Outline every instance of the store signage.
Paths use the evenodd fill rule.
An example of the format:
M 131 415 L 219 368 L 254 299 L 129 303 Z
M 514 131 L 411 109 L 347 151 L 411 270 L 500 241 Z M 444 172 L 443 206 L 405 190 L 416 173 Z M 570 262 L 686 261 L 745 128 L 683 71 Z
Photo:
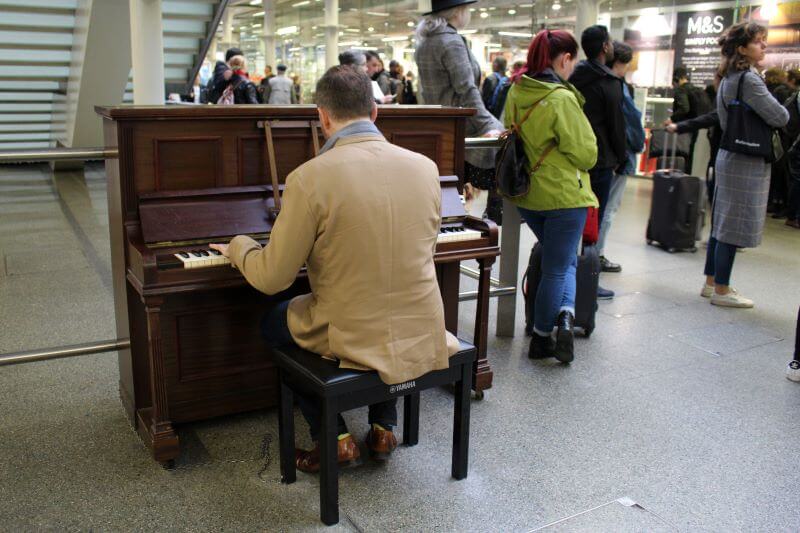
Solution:
M 718 42 L 719 38 L 725 29 L 733 23 L 733 10 L 729 9 L 716 10 L 700 12 L 686 12 L 678 13 L 674 47 L 675 52 L 674 61 L 674 67 L 685 66 L 689 72 L 689 81 L 697 86 L 703 87 L 713 82 L 714 76 L 720 64 L 720 50 Z

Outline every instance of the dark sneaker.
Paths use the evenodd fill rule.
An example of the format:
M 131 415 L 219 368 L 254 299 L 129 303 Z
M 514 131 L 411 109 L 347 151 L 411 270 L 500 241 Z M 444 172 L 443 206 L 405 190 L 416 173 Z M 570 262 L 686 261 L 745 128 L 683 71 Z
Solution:
M 555 346 L 553 340 L 550 335 L 542 336 L 534 332 L 532 332 L 529 350 L 528 357 L 532 359 L 542 359 L 556 356 L 554 352 Z
M 613 299 L 615 295 L 614 291 L 602 288 L 603 287 L 598 286 L 597 295 L 597 300 L 609 300 Z
M 557 321 L 557 329 L 554 353 L 556 359 L 563 363 L 569 363 L 573 361 L 574 357 L 574 335 L 573 330 L 574 322 L 574 318 L 573 314 L 567 311 L 562 311 L 559 315 Z
M 604 256 L 600 256 L 601 271 L 604 272 L 616 273 L 621 272 L 622 268 L 620 264 L 613 263 Z

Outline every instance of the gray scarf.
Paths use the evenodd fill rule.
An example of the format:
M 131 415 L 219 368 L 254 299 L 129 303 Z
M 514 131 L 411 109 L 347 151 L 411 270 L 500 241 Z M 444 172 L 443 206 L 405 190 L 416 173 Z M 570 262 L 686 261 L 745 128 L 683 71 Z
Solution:
M 338 140 L 344 138 L 356 136 L 373 135 L 383 137 L 381 133 L 373 123 L 367 119 L 359 120 L 348 125 L 338 131 L 328 139 L 320 150 L 320 154 L 324 153 L 334 147 Z

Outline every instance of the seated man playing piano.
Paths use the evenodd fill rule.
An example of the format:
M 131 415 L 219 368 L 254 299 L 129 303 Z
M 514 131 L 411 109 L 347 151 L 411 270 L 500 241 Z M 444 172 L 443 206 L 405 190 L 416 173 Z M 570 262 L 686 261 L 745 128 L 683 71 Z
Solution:
M 429 158 L 388 143 L 373 123 L 377 115 L 370 80 L 363 72 L 344 65 L 330 68 L 315 87 L 320 124 L 327 140 L 318 157 L 300 166 L 287 177 L 281 210 L 265 248 L 247 236 L 237 236 L 227 245 L 210 245 L 230 258 L 252 286 L 267 294 L 276 294 L 290 286 L 305 263 L 312 292 L 276 306 L 266 314 L 261 331 L 271 346 L 294 342 L 305 349 L 339 361 L 341 368 L 375 369 L 386 384 L 410 381 L 431 371 L 448 367 L 448 358 L 458 350 L 458 341 L 445 330 L 443 306 L 434 268 L 434 254 L 440 223 L 441 191 L 437 167 Z M 398 444 L 391 430 L 397 424 L 396 400 L 370 406 L 367 446 L 374 458 L 385 459 Z M 296 451 L 297 468 L 308 473 L 319 471 L 319 436 L 321 420 L 315 400 L 298 397 L 299 406 L 310 427 L 314 449 Z M 339 416 L 338 462 L 350 463 L 359 457 L 358 447 Z

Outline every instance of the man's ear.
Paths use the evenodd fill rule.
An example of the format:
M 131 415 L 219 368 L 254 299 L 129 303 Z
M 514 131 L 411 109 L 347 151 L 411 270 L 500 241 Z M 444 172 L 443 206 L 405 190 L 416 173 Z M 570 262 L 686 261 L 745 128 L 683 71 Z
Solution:
M 378 109 L 377 105 L 373 99 L 372 106 L 372 108 L 370 114 L 370 121 L 374 123 L 377 117 L 378 113 Z
M 321 124 L 324 129 L 329 129 L 330 123 L 330 117 L 326 110 L 320 107 L 317 107 L 318 115 Z

